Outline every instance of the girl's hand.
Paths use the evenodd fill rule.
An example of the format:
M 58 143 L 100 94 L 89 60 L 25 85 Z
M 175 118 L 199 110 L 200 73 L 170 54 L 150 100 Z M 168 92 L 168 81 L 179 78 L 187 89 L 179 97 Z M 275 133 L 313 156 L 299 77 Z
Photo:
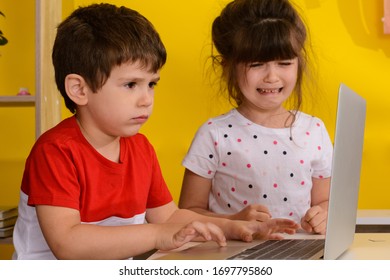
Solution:
M 225 233 L 228 239 L 234 239 L 249 242 L 255 239 L 283 239 L 281 233 L 294 234 L 300 226 L 292 220 L 286 219 L 281 219 L 269 219 L 263 222 L 251 221 L 246 221 L 230 220 L 225 231 Z
M 267 207 L 259 204 L 253 204 L 244 208 L 244 209 L 237 213 L 230 216 L 230 219 L 234 220 L 238 220 L 255 221 L 262 222 L 267 220 L 271 218 L 271 216 Z
M 301 220 L 301 227 L 306 231 L 310 233 L 312 233 L 325 234 L 326 230 L 327 220 L 327 211 L 325 210 L 321 207 L 317 205 L 312 207 L 307 211 L 305 215 Z

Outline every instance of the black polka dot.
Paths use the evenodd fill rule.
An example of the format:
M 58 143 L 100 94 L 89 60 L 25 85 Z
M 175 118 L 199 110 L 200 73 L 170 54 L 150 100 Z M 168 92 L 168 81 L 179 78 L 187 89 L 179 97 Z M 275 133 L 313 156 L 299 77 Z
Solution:
M 268 154 L 268 151 L 266 150 L 265 149 L 264 154 Z
M 230 128 L 233 126 L 230 124 L 227 126 Z
M 224 138 L 227 138 L 229 136 L 226 134 L 224 134 Z
M 231 152 L 227 152 L 227 155 L 231 155 Z
M 294 174 L 292 173 L 290 173 L 290 177 L 294 177 Z
M 294 139 L 290 136 L 289 139 L 291 141 Z
M 229 202 L 227 205 L 230 209 L 231 207 L 230 203 Z
M 266 199 L 267 197 L 266 193 L 265 195 L 264 193 L 263 198 Z
M 283 151 L 283 155 L 287 155 L 287 152 L 285 151 Z
M 288 200 L 286 196 L 283 200 L 286 202 Z
M 256 139 L 259 137 L 257 135 L 253 135 L 253 138 Z
M 209 154 L 209 158 L 212 159 L 213 157 L 213 155 L 211 154 Z
M 247 186 L 251 189 L 254 187 L 252 186 L 254 185 L 250 184 Z

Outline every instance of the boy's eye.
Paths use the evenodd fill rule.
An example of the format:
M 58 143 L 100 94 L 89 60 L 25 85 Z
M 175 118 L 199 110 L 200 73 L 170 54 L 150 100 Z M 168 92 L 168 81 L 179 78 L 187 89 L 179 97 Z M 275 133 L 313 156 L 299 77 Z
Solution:
M 149 88 L 153 89 L 156 85 L 157 87 L 157 82 L 150 82 L 149 84 Z
M 130 82 L 125 85 L 127 88 L 134 88 L 136 84 L 135 82 Z

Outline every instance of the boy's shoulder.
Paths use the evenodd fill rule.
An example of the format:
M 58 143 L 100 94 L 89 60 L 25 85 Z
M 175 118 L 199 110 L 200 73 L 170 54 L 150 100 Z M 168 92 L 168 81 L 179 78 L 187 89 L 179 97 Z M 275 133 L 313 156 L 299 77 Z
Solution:
M 79 133 L 81 133 L 78 126 L 75 115 L 65 119 L 53 127 L 42 134 L 37 140 L 37 144 L 41 144 L 49 142 L 66 142 L 70 140 L 68 139 L 72 139 Z

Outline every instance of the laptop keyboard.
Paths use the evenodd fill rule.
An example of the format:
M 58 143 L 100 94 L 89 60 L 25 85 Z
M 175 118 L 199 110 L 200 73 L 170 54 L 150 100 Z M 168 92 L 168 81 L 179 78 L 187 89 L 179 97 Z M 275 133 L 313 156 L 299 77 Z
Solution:
M 252 260 L 256 259 L 263 260 L 305 260 L 312 258 L 324 249 L 324 239 L 285 239 L 281 240 L 269 240 L 265 242 L 245 250 L 236 255 L 229 258 L 231 260 Z

